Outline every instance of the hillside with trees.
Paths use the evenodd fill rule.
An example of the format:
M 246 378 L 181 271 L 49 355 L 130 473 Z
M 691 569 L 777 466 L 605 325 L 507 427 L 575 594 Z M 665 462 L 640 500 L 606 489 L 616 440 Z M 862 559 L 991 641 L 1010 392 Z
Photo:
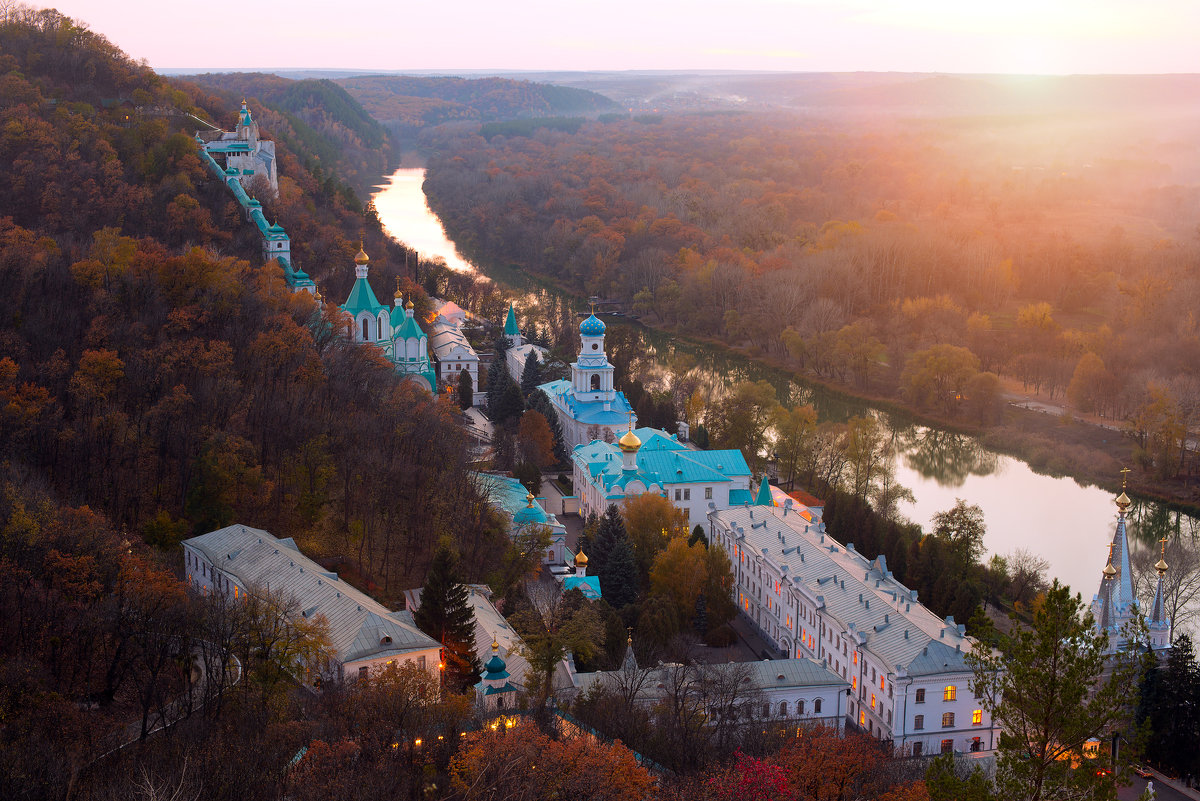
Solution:
M 865 396 L 891 399 L 962 428 L 987 429 L 1006 423 L 1005 400 L 1028 395 L 1068 407 L 1077 417 L 1124 428 L 1130 442 L 1124 456 L 1143 468 L 1142 485 L 1194 501 L 1195 453 L 1184 447 L 1200 425 L 1200 334 L 1193 311 L 1200 297 L 1199 175 L 1195 117 L 1137 116 L 1094 104 L 1084 111 L 912 117 L 902 113 L 840 115 L 831 109 L 800 114 L 775 111 L 661 115 L 585 122 L 575 132 L 543 130 L 528 135 L 486 136 L 465 126 L 442 126 L 422 135 L 437 155 L 430 160 L 425 191 L 460 248 L 480 262 L 512 265 L 552 279 L 571 291 L 616 299 L 648 324 L 716 341 Z M 1067 462 L 1056 458 L 1057 469 L 1087 473 L 1091 464 L 1114 464 L 1109 452 Z M 1000 447 L 1023 447 L 1012 433 L 989 440 Z
M 372 116 L 400 136 L 409 138 L 423 128 L 453 121 L 495 122 L 508 120 L 563 116 L 584 116 L 619 110 L 618 106 L 607 97 L 585 89 L 501 78 L 477 78 L 398 76 L 361 76 L 337 81 L 369 111 Z
M 293 80 L 266 73 L 206 73 L 175 78 L 204 88 L 218 95 L 225 107 L 235 107 L 242 97 L 250 102 L 261 125 L 300 157 L 306 169 L 321 177 L 333 178 L 350 186 L 361 196 L 367 196 L 396 158 L 386 129 L 337 83 L 329 80 Z

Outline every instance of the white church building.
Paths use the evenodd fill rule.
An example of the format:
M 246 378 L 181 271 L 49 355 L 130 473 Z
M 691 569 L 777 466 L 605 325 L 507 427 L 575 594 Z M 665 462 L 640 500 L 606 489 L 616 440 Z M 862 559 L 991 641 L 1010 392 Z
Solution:
M 556 409 L 563 434 L 564 445 L 569 451 L 576 446 L 598 440 L 614 443 L 636 418 L 631 405 L 623 393 L 614 389 L 614 367 L 607 359 L 604 347 L 605 324 L 593 314 L 580 324 L 580 348 L 576 361 L 570 365 L 570 379 L 553 381 L 539 386 Z

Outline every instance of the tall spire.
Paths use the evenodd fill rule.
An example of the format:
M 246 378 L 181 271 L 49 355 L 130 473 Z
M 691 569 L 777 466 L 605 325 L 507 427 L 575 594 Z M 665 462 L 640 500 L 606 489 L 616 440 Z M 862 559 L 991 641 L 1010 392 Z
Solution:
M 508 337 L 514 337 L 520 334 L 513 303 L 510 301 L 509 307 L 504 328 L 504 334 Z
M 755 499 L 754 505 L 759 506 L 774 506 L 774 501 L 768 478 L 764 475 L 761 482 L 759 490 Z
M 1168 538 L 1164 536 L 1160 541 L 1160 558 L 1154 566 L 1158 574 L 1156 592 L 1153 600 L 1149 623 L 1152 628 L 1170 627 L 1166 616 L 1165 607 L 1164 579 L 1169 567 L 1165 560 L 1165 546 Z

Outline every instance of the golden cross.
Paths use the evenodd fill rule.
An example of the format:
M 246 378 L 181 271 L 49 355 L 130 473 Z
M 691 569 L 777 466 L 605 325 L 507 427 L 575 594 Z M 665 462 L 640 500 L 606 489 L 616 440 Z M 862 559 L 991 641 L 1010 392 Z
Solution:
M 1122 475 L 1122 490 L 1126 489 L 1127 474 L 1132 471 L 1127 467 L 1123 467 L 1120 471 Z
M 635 414 L 634 410 L 632 408 L 626 413 L 629 418 L 629 431 L 632 432 L 633 430 L 633 426 Z
M 1161 547 L 1161 555 L 1165 560 L 1165 546 L 1169 539 L 1165 536 L 1159 540 Z
M 1108 560 L 1110 564 L 1112 561 L 1112 557 L 1114 548 L 1114 543 L 1109 543 L 1109 551 Z

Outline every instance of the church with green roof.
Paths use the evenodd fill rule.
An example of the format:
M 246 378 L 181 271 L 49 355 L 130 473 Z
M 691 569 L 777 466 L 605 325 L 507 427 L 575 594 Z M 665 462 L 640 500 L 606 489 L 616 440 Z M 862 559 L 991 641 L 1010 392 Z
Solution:
M 349 316 L 348 335 L 357 343 L 372 344 L 381 349 L 400 373 L 431 393 L 437 393 L 437 378 L 428 353 L 428 337 L 414 318 L 414 304 L 410 301 L 405 306 L 398 290 L 394 298 L 394 305 L 390 308 L 379 301 L 368 281 L 369 257 L 362 248 L 354 258 L 356 278 L 346 302 L 339 307 Z

